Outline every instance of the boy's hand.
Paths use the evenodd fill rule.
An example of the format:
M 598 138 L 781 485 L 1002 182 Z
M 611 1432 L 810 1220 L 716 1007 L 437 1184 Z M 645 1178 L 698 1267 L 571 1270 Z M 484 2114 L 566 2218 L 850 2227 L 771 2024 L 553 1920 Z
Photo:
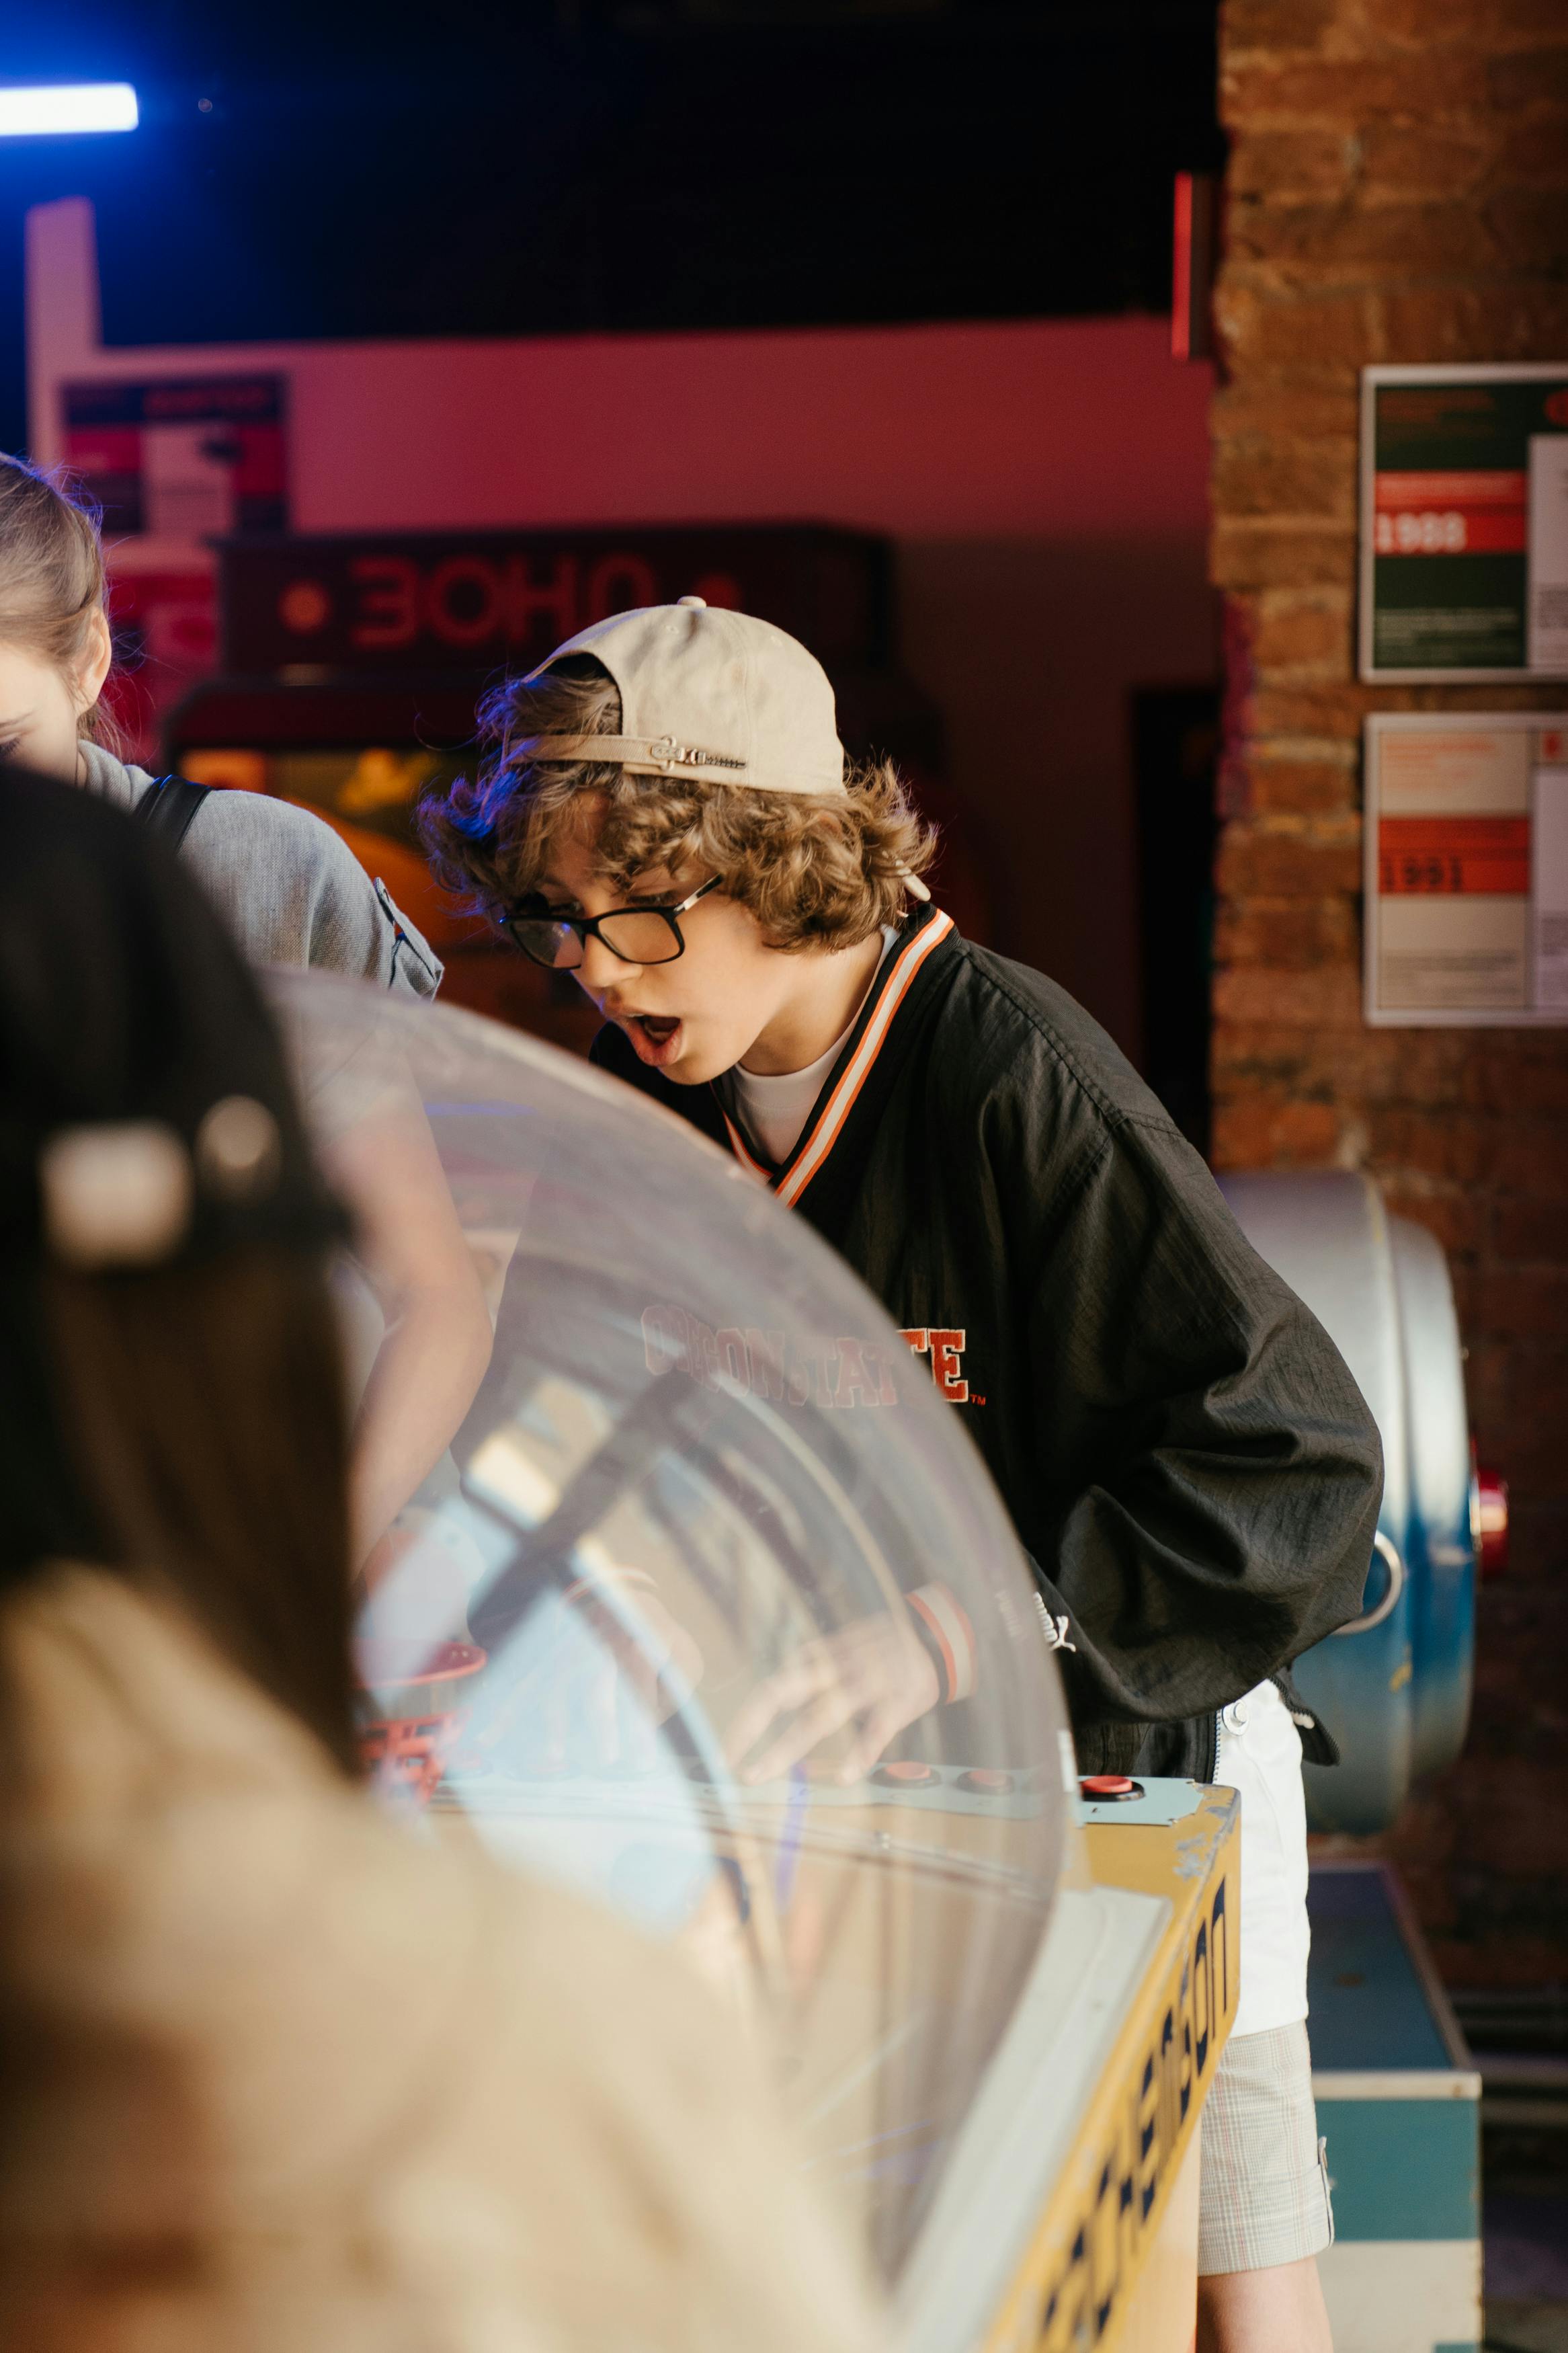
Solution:
M 942 1695 L 935 1666 L 901 1612 L 867 1618 L 805 1644 L 752 1693 L 739 1709 L 726 1737 L 726 1752 L 742 1782 L 750 1784 L 776 1778 L 846 1727 L 853 1726 L 850 1743 L 831 1775 L 841 1783 L 854 1782 L 869 1770 L 900 1730 L 937 1704 Z

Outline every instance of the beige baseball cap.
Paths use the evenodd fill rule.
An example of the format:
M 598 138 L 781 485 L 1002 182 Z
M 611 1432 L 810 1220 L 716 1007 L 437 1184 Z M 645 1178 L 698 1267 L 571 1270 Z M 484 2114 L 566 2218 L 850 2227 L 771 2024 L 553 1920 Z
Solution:
M 532 739 L 529 749 L 535 759 L 611 761 L 631 774 L 688 777 L 770 791 L 828 797 L 845 794 L 845 753 L 837 734 L 834 691 L 823 668 L 797 640 L 764 620 L 688 596 L 670 605 L 635 609 L 595 623 L 561 646 L 530 675 L 530 683 L 569 655 L 589 653 L 607 670 L 620 691 L 623 733 L 616 735 L 544 734 Z M 906 888 L 920 900 L 931 895 L 921 879 L 906 872 Z
M 636 774 L 688 776 L 780 792 L 837 796 L 844 791 L 845 754 L 837 735 L 833 689 L 819 663 L 795 640 L 766 621 L 686 596 L 674 605 L 639 608 L 598 621 L 554 650 L 531 680 L 571 654 L 590 653 L 607 670 L 621 692 L 623 733 L 615 736 L 543 735 L 533 740 L 533 754 L 547 759 L 603 758 Z

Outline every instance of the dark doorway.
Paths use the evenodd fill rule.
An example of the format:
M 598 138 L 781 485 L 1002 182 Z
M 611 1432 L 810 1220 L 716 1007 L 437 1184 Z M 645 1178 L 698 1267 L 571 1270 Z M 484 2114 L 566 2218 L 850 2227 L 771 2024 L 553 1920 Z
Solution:
M 1144 1076 L 1183 1133 L 1206 1155 L 1210 1125 L 1209 1055 L 1211 1027 L 1210 997 L 1215 908 L 1215 771 L 1219 736 L 1219 689 L 1216 685 L 1136 690 L 1132 699 Z

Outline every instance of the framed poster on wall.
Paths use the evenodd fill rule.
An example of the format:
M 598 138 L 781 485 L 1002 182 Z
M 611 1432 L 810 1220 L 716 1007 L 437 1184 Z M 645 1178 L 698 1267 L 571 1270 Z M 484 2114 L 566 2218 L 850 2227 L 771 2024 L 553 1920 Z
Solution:
M 172 543 L 196 544 L 239 531 L 280 532 L 287 527 L 286 385 L 281 375 L 247 374 L 127 381 L 67 382 L 62 387 L 65 461 L 99 501 L 110 534 L 141 536 Z
M 1568 678 L 1568 365 L 1377 365 L 1362 371 L 1359 664 L 1363 681 L 1466 681 Z
M 1568 711 L 1554 712 L 1379 714 L 1365 722 L 1365 882 L 1364 976 L 1366 1020 L 1373 1026 L 1472 1026 L 1568 1025 Z

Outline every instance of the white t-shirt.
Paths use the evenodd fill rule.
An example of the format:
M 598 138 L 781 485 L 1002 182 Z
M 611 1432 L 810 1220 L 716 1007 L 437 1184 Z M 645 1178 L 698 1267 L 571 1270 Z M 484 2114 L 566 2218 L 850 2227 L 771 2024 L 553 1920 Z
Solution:
M 729 1087 L 735 1114 L 750 1139 L 773 1166 L 783 1165 L 794 1149 L 843 1043 L 848 1029 L 819 1058 L 799 1071 L 775 1075 L 754 1075 L 738 1065 L 729 1073 Z
M 1300 1736 L 1278 1689 L 1266 1682 L 1221 1712 L 1215 1783 L 1237 1789 L 1241 1799 L 1240 1989 L 1233 2035 L 1259 2033 L 1303 2020 L 1308 2016 L 1307 1972 L 1310 1936 L 1307 1910 L 1308 1857 Z
M 750 1138 L 773 1166 L 781 1166 L 793 1152 L 832 1067 L 858 1019 L 864 997 L 845 1029 L 823 1054 L 801 1071 L 775 1075 L 755 1075 L 738 1064 L 725 1076 L 731 1108 Z M 891 927 L 883 927 L 883 956 L 879 960 L 878 972 L 900 935 Z

